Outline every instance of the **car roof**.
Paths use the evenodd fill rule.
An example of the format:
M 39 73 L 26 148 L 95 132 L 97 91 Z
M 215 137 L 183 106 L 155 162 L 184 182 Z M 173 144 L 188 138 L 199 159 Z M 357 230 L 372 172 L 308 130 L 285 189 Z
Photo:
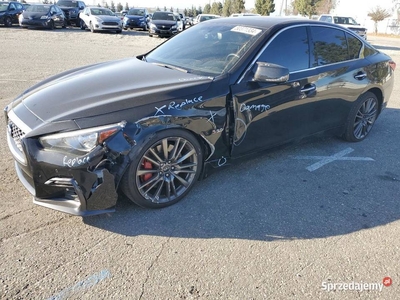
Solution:
M 284 27 L 291 25 L 304 24 L 316 24 L 321 25 L 320 21 L 292 17 L 281 17 L 259 16 L 255 16 L 250 18 L 245 16 L 238 16 L 240 17 L 230 18 L 231 17 L 213 19 L 206 22 L 233 24 L 249 26 L 257 27 L 267 29 L 280 25 Z

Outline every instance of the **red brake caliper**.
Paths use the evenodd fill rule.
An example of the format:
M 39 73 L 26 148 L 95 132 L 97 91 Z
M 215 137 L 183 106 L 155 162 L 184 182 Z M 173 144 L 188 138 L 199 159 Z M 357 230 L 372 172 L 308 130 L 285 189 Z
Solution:
M 145 159 L 144 159 L 142 163 L 142 165 L 143 169 L 144 169 L 148 170 L 153 169 L 152 163 Z M 148 174 L 141 175 L 142 182 L 144 182 L 148 180 L 152 177 L 152 174 L 150 173 L 146 173 Z

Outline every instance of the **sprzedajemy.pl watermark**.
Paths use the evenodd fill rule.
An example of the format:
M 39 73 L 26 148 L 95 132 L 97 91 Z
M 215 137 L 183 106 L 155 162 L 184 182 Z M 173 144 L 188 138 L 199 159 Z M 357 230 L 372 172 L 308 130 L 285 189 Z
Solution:
M 382 291 L 384 286 L 389 287 L 392 283 L 392 279 L 389 277 L 385 277 L 381 283 L 355 282 L 342 282 L 338 283 L 326 282 L 322 282 L 322 290 L 329 292 L 332 291 L 361 291 L 359 292 L 368 291 Z

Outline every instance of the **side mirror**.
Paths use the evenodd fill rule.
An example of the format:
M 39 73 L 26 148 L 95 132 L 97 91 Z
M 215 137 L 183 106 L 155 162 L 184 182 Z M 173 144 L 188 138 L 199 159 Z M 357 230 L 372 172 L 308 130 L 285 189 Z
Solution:
M 289 77 L 289 70 L 286 68 L 282 66 L 275 64 L 263 62 L 257 62 L 257 67 L 253 80 L 257 82 L 264 82 L 283 83 L 288 81 Z

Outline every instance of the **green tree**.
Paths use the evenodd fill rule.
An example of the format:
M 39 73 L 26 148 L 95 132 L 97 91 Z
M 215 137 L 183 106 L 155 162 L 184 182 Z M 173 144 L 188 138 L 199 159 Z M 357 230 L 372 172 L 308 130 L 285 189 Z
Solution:
M 101 7 L 100 3 L 98 3 L 97 7 Z
M 378 29 L 378 22 L 382 21 L 386 18 L 390 17 L 391 15 L 391 14 L 388 10 L 384 9 L 379 6 L 377 6 L 368 13 L 368 15 L 374 23 L 375 33 L 377 33 Z
M 167 11 L 167 7 L 165 5 L 164 7 L 164 11 L 166 12 Z
M 170 12 L 174 12 L 174 10 L 172 6 L 171 5 Z
M 211 11 L 210 9 L 211 14 L 220 15 L 222 14 L 222 10 L 223 6 L 221 2 L 213 2 L 212 6 L 211 7 Z
M 188 11 L 186 7 L 184 10 L 184 15 L 187 16 L 188 16 Z
M 339 0 L 321 0 L 321 1 L 317 3 L 316 9 L 316 13 L 319 14 L 327 14 L 331 13 L 332 10 L 336 8 L 337 5 Z
M 125 5 L 125 10 L 129 11 L 127 10 L 129 10 L 129 6 L 127 1 Z
M 114 1 L 111 1 L 111 6 L 110 7 L 111 11 L 115 12 L 115 6 Z
M 197 15 L 200 14 L 204 13 L 203 12 L 202 8 L 200 5 L 197 10 Z
M 209 14 L 211 11 L 211 5 L 210 4 L 206 4 L 204 7 L 203 13 L 204 12 L 205 14 Z
M 105 2 L 104 6 L 105 8 L 109 8 L 109 6 L 107 2 Z
M 256 12 L 261 15 L 265 15 L 269 16 L 271 13 L 275 12 L 275 5 L 274 0 L 256 0 L 255 5 Z
M 123 6 L 120 2 L 118 3 L 116 8 L 118 12 L 122 11 L 123 10 Z
M 222 11 L 222 15 L 227 17 L 231 15 L 233 13 L 232 8 L 232 4 L 231 0 L 225 0 L 224 3 Z
M 322 0 L 295 0 L 294 3 L 294 8 L 297 10 L 299 14 L 303 16 L 308 16 L 311 20 L 312 15 L 315 15 L 317 12 L 317 7 L 318 3 Z
M 233 13 L 241 13 L 245 11 L 245 1 L 243 0 L 232 0 L 231 5 L 232 14 Z M 273 3 L 273 0 L 272 1 Z

